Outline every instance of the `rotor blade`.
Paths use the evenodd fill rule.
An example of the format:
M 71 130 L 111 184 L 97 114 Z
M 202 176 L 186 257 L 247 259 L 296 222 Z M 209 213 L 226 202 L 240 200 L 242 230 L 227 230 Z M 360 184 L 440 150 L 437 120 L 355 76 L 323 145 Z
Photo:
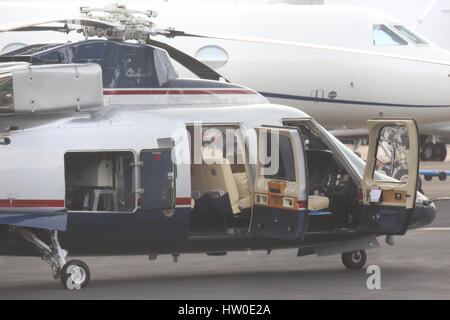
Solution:
M 225 79 L 228 83 L 229 81 L 212 69 L 196 59 L 169 45 L 165 43 L 150 39 L 148 39 L 146 43 L 153 46 L 158 47 L 167 51 L 170 57 L 182 65 L 190 71 L 202 79 L 216 80 Z
M 20 31 L 51 31 L 64 32 L 68 33 L 71 31 L 73 31 L 77 29 L 70 28 L 63 26 L 59 27 L 53 26 L 31 26 L 29 27 L 25 27 L 12 30 L 11 31 L 11 32 Z
M 58 23 L 75 25 L 84 26 L 91 26 L 105 28 L 115 28 L 119 26 L 119 25 L 103 21 L 93 19 L 85 18 L 71 18 L 67 19 L 58 19 L 48 20 L 32 21 L 13 25 L 5 26 L 0 26 L 0 32 L 15 31 L 36 31 L 28 28 L 50 23 Z
M 161 29 L 158 34 L 171 38 L 182 36 L 185 37 L 190 37 L 205 38 L 221 40 L 228 40 L 262 44 L 277 45 L 293 47 L 297 47 L 315 49 L 320 49 L 339 52 L 358 54 L 383 57 L 428 63 L 449 66 L 450 62 L 424 58 L 399 55 L 372 51 L 341 47 L 309 43 L 261 38 L 214 34 L 196 33 L 189 33 L 179 30 L 169 28 L 167 29 Z

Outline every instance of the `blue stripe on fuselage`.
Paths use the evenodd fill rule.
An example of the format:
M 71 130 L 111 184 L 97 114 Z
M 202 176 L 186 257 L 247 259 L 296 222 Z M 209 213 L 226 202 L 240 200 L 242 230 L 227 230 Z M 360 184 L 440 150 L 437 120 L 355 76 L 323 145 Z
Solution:
M 424 108 L 428 107 L 433 108 L 446 108 L 450 107 L 450 105 L 418 105 L 398 104 L 388 103 L 374 102 L 362 101 L 344 100 L 334 99 L 320 98 L 292 95 L 275 93 L 263 92 L 258 92 L 262 95 L 267 98 L 275 98 L 292 100 L 309 101 L 317 102 L 338 103 L 342 104 L 365 105 L 377 106 L 394 107 L 401 107 L 420 108 Z

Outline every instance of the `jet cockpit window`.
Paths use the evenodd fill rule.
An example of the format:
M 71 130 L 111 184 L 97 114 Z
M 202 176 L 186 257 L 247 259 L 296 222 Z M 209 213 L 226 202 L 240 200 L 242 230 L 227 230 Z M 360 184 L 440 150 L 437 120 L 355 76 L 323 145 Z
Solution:
M 391 46 L 406 45 L 409 44 L 394 32 L 384 25 L 374 25 L 373 28 L 373 42 L 375 46 Z
M 394 27 L 398 30 L 405 36 L 412 41 L 417 44 L 428 44 L 428 43 L 406 27 L 402 25 L 397 25 Z

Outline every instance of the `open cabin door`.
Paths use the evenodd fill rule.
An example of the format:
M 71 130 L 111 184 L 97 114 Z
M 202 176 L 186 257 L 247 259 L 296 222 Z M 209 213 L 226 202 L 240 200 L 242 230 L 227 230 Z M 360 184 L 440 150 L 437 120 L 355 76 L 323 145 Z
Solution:
M 256 235 L 264 237 L 288 240 L 303 240 L 307 221 L 307 180 L 306 165 L 302 140 L 297 129 L 268 127 L 255 128 L 257 135 L 257 166 L 254 184 L 252 220 L 250 232 Z
M 417 185 L 419 160 L 419 140 L 417 124 L 413 119 L 385 119 L 383 120 L 369 120 L 369 147 L 365 172 L 362 184 L 363 190 L 363 208 L 361 229 L 365 231 L 386 234 L 405 234 L 415 205 Z

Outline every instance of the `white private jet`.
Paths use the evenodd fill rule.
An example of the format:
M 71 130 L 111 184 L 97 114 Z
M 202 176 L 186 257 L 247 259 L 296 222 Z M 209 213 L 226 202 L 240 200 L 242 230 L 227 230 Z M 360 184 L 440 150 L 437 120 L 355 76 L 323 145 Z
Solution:
M 328 129 L 346 129 L 363 128 L 367 119 L 374 117 L 392 117 L 407 116 L 417 119 L 421 136 L 421 155 L 423 160 L 446 159 L 446 147 L 437 137 L 450 136 L 450 54 L 410 30 L 394 18 L 380 12 L 365 8 L 341 6 L 252 5 L 202 4 L 175 2 L 171 3 L 155 3 L 154 7 L 159 12 L 158 23 L 200 35 L 206 31 L 216 37 L 174 38 L 165 41 L 205 63 L 231 81 L 252 87 L 272 102 L 294 106 L 312 115 Z M 229 37 L 222 34 L 238 34 L 240 37 Z M 66 6 L 60 8 L 60 13 L 67 12 Z M 191 73 L 179 70 L 181 75 L 185 76 Z M 20 33 L 14 42 L 20 42 Z M 59 11 L 55 3 L 53 11 Z M 35 36 L 42 43 L 41 36 Z

